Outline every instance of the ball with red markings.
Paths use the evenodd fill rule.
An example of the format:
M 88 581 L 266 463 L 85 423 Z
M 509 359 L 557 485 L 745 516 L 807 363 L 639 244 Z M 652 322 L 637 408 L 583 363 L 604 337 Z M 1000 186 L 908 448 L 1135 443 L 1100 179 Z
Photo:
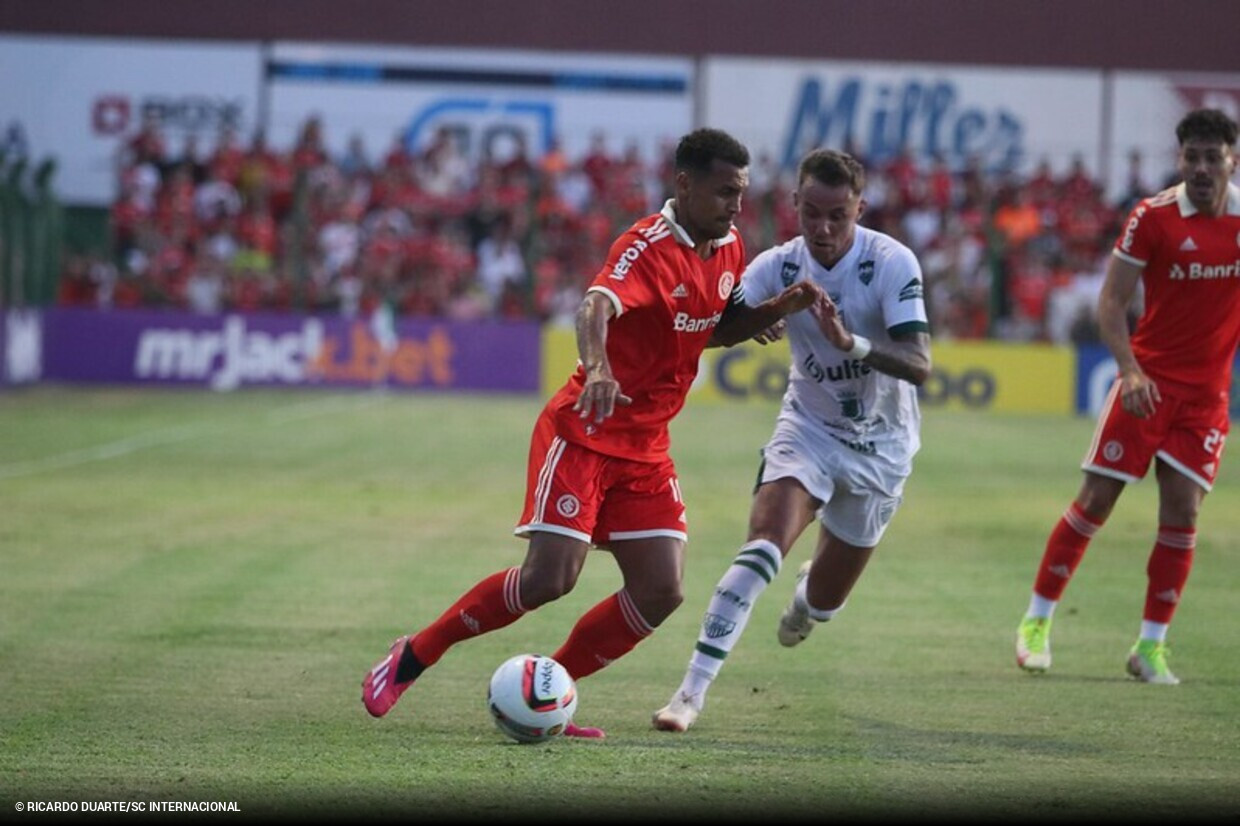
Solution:
M 519 743 L 540 743 L 561 735 L 575 713 L 578 697 L 575 682 L 562 665 L 550 657 L 537 654 L 522 654 L 506 660 L 493 674 L 488 689 L 488 706 L 499 730 Z

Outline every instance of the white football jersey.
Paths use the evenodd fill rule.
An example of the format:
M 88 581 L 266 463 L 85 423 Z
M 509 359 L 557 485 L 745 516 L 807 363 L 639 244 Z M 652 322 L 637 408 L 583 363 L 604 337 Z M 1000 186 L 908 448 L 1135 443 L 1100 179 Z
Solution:
M 908 468 L 919 447 L 920 414 L 915 386 L 852 359 L 825 338 L 808 309 L 786 318 L 792 362 L 781 415 L 793 415 L 824 428 L 836 441 L 856 452 L 881 458 L 895 466 Z M 829 270 L 814 260 L 801 236 L 761 253 L 744 272 L 742 286 L 745 301 L 753 307 L 775 296 L 794 282 L 813 279 L 838 307 L 846 329 L 870 339 L 878 349 L 891 344 L 892 335 L 910 331 L 929 332 L 920 265 L 910 249 L 884 233 L 858 226 L 851 250 Z

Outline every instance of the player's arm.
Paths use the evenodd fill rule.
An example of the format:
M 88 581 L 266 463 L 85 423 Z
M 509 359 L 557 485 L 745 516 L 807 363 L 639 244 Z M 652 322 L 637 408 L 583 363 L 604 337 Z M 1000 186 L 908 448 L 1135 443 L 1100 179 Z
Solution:
M 729 347 L 759 335 L 769 337 L 775 333 L 771 329 L 787 315 L 810 307 L 822 291 L 812 281 L 801 281 L 793 284 L 774 297 L 754 306 L 749 305 L 740 296 L 734 296 L 725 308 L 719 324 L 715 328 L 707 346 L 712 347 L 724 346 Z
M 825 337 L 838 349 L 862 361 L 871 368 L 919 386 L 929 377 L 932 367 L 929 333 L 919 330 L 911 330 L 893 335 L 891 345 L 881 349 L 874 346 L 872 342 L 853 333 L 844 326 L 837 307 L 826 294 L 821 294 L 809 308 Z
M 573 408 L 583 418 L 587 418 L 593 413 L 596 422 L 600 422 L 612 415 L 616 404 L 626 405 L 631 403 L 631 398 L 622 393 L 619 383 L 613 376 L 606 350 L 608 323 L 618 312 L 611 298 L 601 291 L 592 290 L 587 292 L 578 309 L 575 320 L 577 349 L 585 374 L 584 387 Z
M 1128 310 L 1136 293 L 1142 272 L 1143 266 L 1115 255 L 1111 255 L 1098 304 L 1098 319 L 1101 339 L 1116 360 L 1120 382 L 1120 399 L 1123 410 L 1142 418 L 1152 414 L 1161 397 L 1157 386 L 1144 372 L 1138 363 L 1131 347 L 1128 320 Z

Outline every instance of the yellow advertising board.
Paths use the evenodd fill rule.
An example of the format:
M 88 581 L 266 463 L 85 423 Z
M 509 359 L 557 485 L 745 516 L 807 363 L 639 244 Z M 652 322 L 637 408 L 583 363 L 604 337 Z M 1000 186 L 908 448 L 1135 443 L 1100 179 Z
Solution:
M 949 342 L 933 345 L 934 370 L 930 379 L 920 388 L 919 396 L 924 409 L 983 409 L 1014 413 L 1055 413 L 1070 414 L 1075 411 L 1075 381 L 1076 357 L 1073 348 L 1053 345 L 981 341 L 975 342 Z
M 933 343 L 932 348 L 934 370 L 929 380 L 918 390 L 923 410 L 988 410 L 1013 413 L 1074 413 L 1076 355 L 1070 347 L 986 341 L 958 342 Z M 711 348 L 704 353 L 697 380 L 689 398 L 689 403 L 778 401 L 786 386 L 789 360 L 788 344 L 783 341 L 764 346 L 750 342 L 731 348 Z M 543 396 L 548 396 L 561 386 L 576 365 L 577 357 L 574 335 L 570 328 L 547 328 L 543 335 Z

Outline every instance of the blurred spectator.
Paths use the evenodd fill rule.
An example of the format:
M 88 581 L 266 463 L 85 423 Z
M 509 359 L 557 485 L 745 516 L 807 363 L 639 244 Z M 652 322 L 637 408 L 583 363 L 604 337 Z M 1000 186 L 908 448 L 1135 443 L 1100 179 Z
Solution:
M 190 131 L 184 138 L 180 155 L 168 160 L 164 172 L 165 178 L 174 169 L 181 167 L 186 170 L 195 186 L 201 184 L 206 178 L 209 166 L 206 160 L 201 156 L 197 134 Z
M 207 315 L 213 315 L 222 311 L 224 304 L 224 286 L 223 265 L 220 260 L 210 257 L 203 257 L 197 263 L 186 282 L 185 289 L 186 306 L 191 312 Z
M 1039 162 L 1032 175 L 1023 185 L 1023 189 L 1027 192 L 1029 201 L 1039 210 L 1055 209 L 1058 195 L 1058 184 L 1053 175 L 1049 160 L 1043 157 Z
M 244 146 L 231 126 L 221 129 L 209 154 L 190 141 L 172 158 L 158 120 L 149 117 L 121 149 L 117 197 L 110 212 L 114 262 L 67 260 L 58 300 L 68 306 L 184 306 L 198 312 L 267 310 L 331 312 L 368 319 L 382 306 L 404 315 L 462 318 L 512 316 L 570 325 L 592 269 L 616 233 L 663 202 L 673 142 L 664 139 L 651 157 L 633 140 L 614 155 L 604 132 L 594 133 L 578 157 L 570 157 L 557 135 L 546 147 L 530 147 L 521 133 L 494 135 L 472 163 L 453 130 L 442 127 L 417 151 L 400 132 L 373 161 L 357 133 L 336 158 L 325 152 L 324 121 L 307 116 L 288 146 L 270 146 L 261 130 Z M 928 310 L 937 339 L 992 336 L 1057 342 L 1082 341 L 1096 335 L 1093 319 L 1099 271 L 1118 223 L 1135 199 L 1149 194 L 1139 152 L 1129 155 L 1128 183 L 1117 203 L 1109 203 L 1079 156 L 1060 179 L 1043 157 L 1026 176 L 986 170 L 978 156 L 952 167 L 942 155 L 927 157 L 905 147 L 871 168 L 862 223 L 903 239 L 922 260 Z M 758 151 L 750 171 L 750 186 L 737 225 L 752 253 L 787 240 L 799 232 L 791 200 L 793 170 L 781 168 L 769 151 Z
M 1007 249 L 1018 251 L 1041 231 L 1042 223 L 1041 213 L 1032 203 L 1028 192 L 1021 186 L 1006 187 L 1001 193 L 999 205 L 995 210 L 992 219 L 993 225 Z
M 220 131 L 216 145 L 208 159 L 207 164 L 211 176 L 219 180 L 226 181 L 235 187 L 239 185 L 243 166 L 245 161 L 245 152 L 240 144 L 235 130 L 230 126 L 225 126 Z
M 347 178 L 352 178 L 369 175 L 371 168 L 364 144 L 364 140 L 360 134 L 354 133 L 349 139 L 346 150 L 337 163 L 338 170 Z
M 418 167 L 422 188 L 432 196 L 447 197 L 457 196 L 467 191 L 471 183 L 471 167 L 460 147 L 455 135 L 444 126 L 436 131 L 434 138 L 421 157 Z
M 476 250 L 477 266 L 477 281 L 485 294 L 491 307 L 498 309 L 505 308 L 510 309 L 515 299 L 513 288 L 522 288 L 527 280 L 527 268 L 521 249 L 514 235 L 510 219 L 506 215 L 492 225 L 489 235 L 479 243 Z
M 148 164 L 159 170 L 167 163 L 167 147 L 158 117 L 151 113 L 145 113 L 139 131 L 123 146 L 121 162 L 122 167 L 134 167 Z
M 591 137 L 589 149 L 581 162 L 581 168 L 590 181 L 593 189 L 593 196 L 597 199 L 605 199 L 607 195 L 611 172 L 612 160 L 607 150 L 606 135 L 601 132 L 596 132 Z

